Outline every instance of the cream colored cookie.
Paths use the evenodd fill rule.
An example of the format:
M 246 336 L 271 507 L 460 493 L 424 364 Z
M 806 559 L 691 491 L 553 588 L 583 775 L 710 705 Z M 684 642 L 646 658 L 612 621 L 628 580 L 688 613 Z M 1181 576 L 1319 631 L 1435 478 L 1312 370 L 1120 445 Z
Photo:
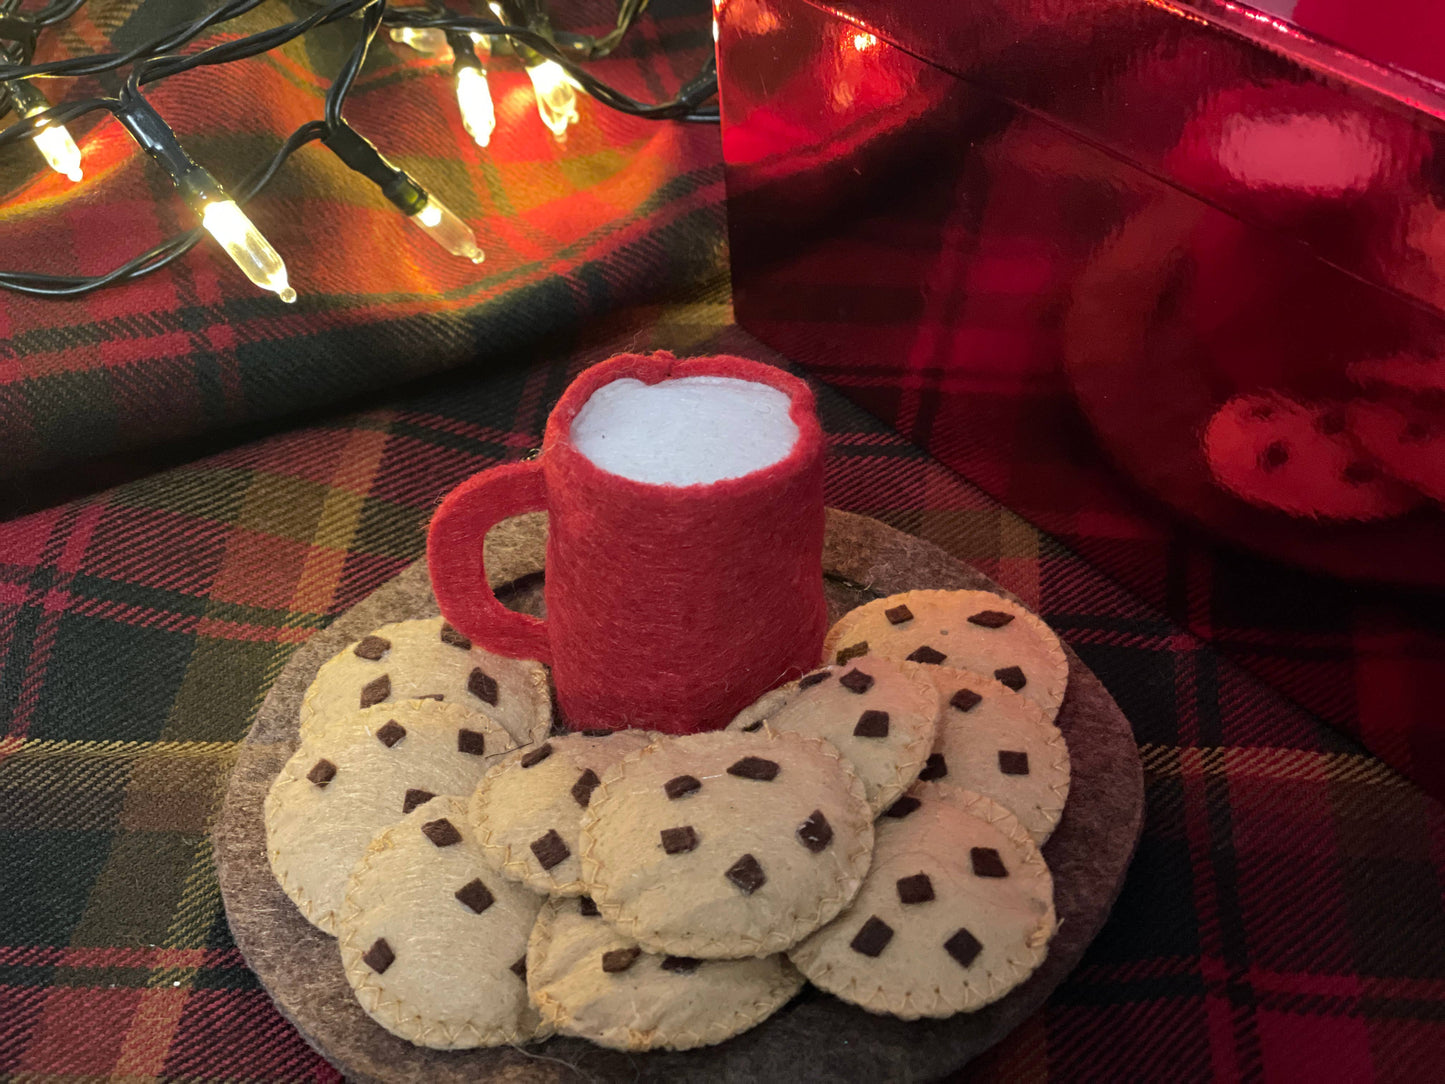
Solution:
M 579 838 L 582 815 L 605 769 L 663 736 L 642 729 L 569 734 L 514 752 L 493 766 L 473 793 L 468 813 L 490 865 L 542 894 L 581 895 Z
M 305 695 L 299 715 L 302 737 L 321 721 L 378 704 L 410 699 L 431 698 L 481 711 L 506 728 L 519 745 L 543 739 L 550 731 L 552 723 L 550 692 L 545 668 L 539 662 L 501 657 L 472 646 L 470 641 L 438 617 L 398 622 L 379 627 L 323 664 Z
M 603 921 L 588 898 L 577 900 L 554 898 L 544 904 L 528 945 L 528 989 L 546 1024 L 561 1033 L 585 1038 L 602 1046 L 627 1051 L 659 1049 L 682 1050 L 716 1044 L 755 1026 L 789 1001 L 801 988 L 804 979 L 782 954 L 759 958 L 712 960 L 648 953 Z
M 466 821 L 466 801 L 458 797 L 437 798 L 380 832 L 351 873 L 338 926 L 338 942 L 347 979 L 365 1011 L 390 1032 L 417 1045 L 440 1049 L 459 1049 L 524 1042 L 548 1032 L 527 996 L 527 942 L 542 902 L 536 895 L 489 869 Z
M 830 741 L 853 766 L 864 784 L 866 797 L 876 816 L 913 783 L 932 749 L 939 712 L 938 692 L 921 665 L 868 657 L 842 666 L 828 666 L 766 694 L 729 723 L 727 729 L 751 732 L 765 726 Z
M 1024 981 L 1044 960 L 1056 926 L 1051 875 L 1036 845 L 1016 818 L 990 798 L 922 782 L 878 821 L 875 859 L 864 886 L 846 913 L 789 952 L 789 956 L 813 985 L 868 1010 L 908 1019 L 939 1017 L 975 1010 L 1000 998 Z
M 828 632 L 824 646 L 825 658 L 841 663 L 867 655 L 952 667 L 989 675 L 1038 704 L 1049 722 L 1056 716 L 1066 691 L 1069 664 L 1057 636 L 1032 612 L 1000 595 L 985 591 L 917 590 L 872 601 L 845 614 Z
M 328 933 L 335 933 L 335 917 L 343 900 L 347 875 L 376 833 L 434 795 L 470 795 L 493 761 L 516 746 L 509 733 L 486 717 L 458 705 L 427 701 L 400 701 L 340 716 L 307 736 L 273 781 L 264 804 L 268 855 L 277 880 L 309 921 Z
M 873 819 L 857 774 L 830 744 L 792 733 L 763 730 L 755 733 L 724 731 L 674 738 L 654 744 L 608 769 L 583 818 L 580 851 L 584 889 L 595 899 L 604 918 L 650 951 L 707 958 L 765 956 L 785 949 L 836 915 L 856 893 L 871 859 Z
M 920 776 L 992 798 L 1015 815 L 1040 847 L 1045 843 L 1063 815 L 1070 785 L 1070 758 L 1064 737 L 1034 702 L 993 680 L 971 672 L 940 666 L 922 668 L 939 692 L 942 708 L 933 754 Z

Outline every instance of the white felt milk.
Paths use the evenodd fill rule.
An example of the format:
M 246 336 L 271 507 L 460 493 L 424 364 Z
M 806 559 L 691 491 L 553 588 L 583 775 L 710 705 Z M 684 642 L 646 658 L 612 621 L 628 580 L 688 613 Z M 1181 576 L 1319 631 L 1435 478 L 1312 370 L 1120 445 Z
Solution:
M 629 377 L 612 381 L 595 391 L 574 417 L 570 434 L 574 447 L 601 469 L 641 483 L 678 485 L 704 484 L 742 476 L 784 460 L 796 442 L 800 431 L 789 416 L 790 399 L 783 391 L 761 383 L 730 377 L 694 376 L 667 380 L 650 385 Z

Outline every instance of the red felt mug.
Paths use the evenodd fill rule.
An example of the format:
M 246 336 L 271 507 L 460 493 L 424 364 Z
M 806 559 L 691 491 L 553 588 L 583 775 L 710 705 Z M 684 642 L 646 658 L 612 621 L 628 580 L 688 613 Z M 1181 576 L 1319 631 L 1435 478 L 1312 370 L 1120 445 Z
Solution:
M 812 392 L 805 383 L 772 366 L 730 356 L 682 359 L 660 354 L 618 356 L 585 370 L 566 390 L 549 417 L 539 457 L 478 473 L 449 494 L 430 522 L 428 557 L 433 587 L 444 617 L 479 646 L 501 655 L 539 659 L 551 666 L 561 715 L 572 729 L 638 727 L 679 734 L 717 728 L 767 690 L 817 664 L 827 623 L 822 581 L 824 447 Z M 573 422 L 595 392 L 612 382 L 629 378 L 645 385 L 694 376 L 734 378 L 769 386 L 785 394 L 798 437 L 780 460 L 740 476 L 696 484 L 662 484 L 634 480 L 596 465 L 573 444 Z M 546 621 L 502 607 L 486 582 L 482 542 L 490 527 L 508 517 L 538 509 L 549 513 L 545 582 Z

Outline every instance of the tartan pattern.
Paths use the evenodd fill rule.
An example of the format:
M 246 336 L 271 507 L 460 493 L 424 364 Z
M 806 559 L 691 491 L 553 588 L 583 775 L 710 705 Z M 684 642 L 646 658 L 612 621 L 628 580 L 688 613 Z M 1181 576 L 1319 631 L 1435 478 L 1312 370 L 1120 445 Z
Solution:
M 0 885 L 0 1075 L 23 1081 L 74 1075 L 271 1081 L 339 1079 L 277 1014 L 229 944 L 206 837 L 238 739 L 294 646 L 422 553 L 424 525 L 439 496 L 466 475 L 535 447 L 549 406 L 580 367 L 619 349 L 769 353 L 731 325 L 724 283 L 684 304 L 638 309 L 600 320 L 583 340 L 505 358 L 485 373 L 458 374 L 377 408 L 264 439 L 91 497 L 0 524 L 0 759 Z M 1145 759 L 1148 811 L 1140 849 L 1114 916 L 1077 971 L 1039 1013 L 977 1065 L 970 1078 L 1011 1080 L 1436 1080 L 1445 1041 L 1445 812 L 1433 799 L 1183 629 L 834 392 L 820 387 L 820 411 L 830 443 L 827 500 L 922 536 L 981 568 L 1040 609 L 1109 687 L 1133 722 Z
M 660 283 L 679 289 L 711 272 L 719 251 L 723 179 L 714 127 L 635 120 L 580 97 L 581 119 L 560 148 L 539 121 L 528 78 L 514 59 L 494 60 L 490 74 L 499 125 L 489 148 L 480 151 L 462 128 L 448 65 L 394 44 L 382 33 L 347 105 L 347 119 L 475 229 L 488 260 L 477 267 L 449 255 L 404 220 L 376 189 L 316 143 L 299 151 L 248 210 L 284 259 L 301 299 L 291 307 L 255 289 L 208 240 L 167 271 L 80 299 L 59 302 L 0 293 L 0 478 L 295 412 L 521 347 L 541 332 L 568 329 L 624 303 L 657 297 Z M 10 270 L 98 274 L 195 223 L 161 169 L 148 161 L 114 119 L 95 114 L 74 124 L 87 176 L 77 187 L 50 171 L 25 143 L 0 153 L 0 265 Z M 318 30 L 264 56 L 163 81 L 146 92 L 194 157 L 229 185 L 264 163 L 294 127 L 320 117 L 325 90 L 356 37 L 355 19 Z M 597 76 L 637 97 L 663 101 L 699 70 L 711 47 L 704 0 L 659 0 L 618 53 L 594 66 Z M 207 9 L 208 4 L 98 0 L 43 40 L 40 61 L 138 43 Z M 203 43 L 263 29 L 311 10 L 303 0 L 285 0 L 228 23 Z M 557 25 L 580 30 L 605 28 L 617 11 L 609 0 L 578 0 L 555 7 Z M 94 83 L 61 81 L 68 99 L 94 91 Z

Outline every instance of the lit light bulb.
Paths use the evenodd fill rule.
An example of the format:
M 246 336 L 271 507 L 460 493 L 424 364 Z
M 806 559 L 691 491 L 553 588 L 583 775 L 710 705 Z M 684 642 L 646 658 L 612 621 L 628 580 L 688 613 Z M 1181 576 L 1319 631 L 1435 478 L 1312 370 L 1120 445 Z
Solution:
M 229 198 L 206 202 L 202 215 L 202 225 L 227 252 L 236 264 L 256 286 L 276 293 L 283 302 L 292 303 L 298 298 L 295 290 L 289 286 L 285 265 L 280 256 L 235 202 Z
M 568 125 L 579 120 L 576 93 L 572 82 L 565 69 L 559 64 L 549 59 L 543 59 L 526 67 L 533 84 L 539 115 L 558 142 L 565 142 Z
M 436 56 L 442 54 L 447 48 L 446 36 L 442 30 L 434 28 L 395 27 L 390 32 L 392 40 L 405 45 L 427 56 Z
M 429 195 L 427 201 L 410 219 L 431 238 L 453 255 L 467 259 L 474 263 L 481 263 L 485 257 L 477 243 L 473 231 L 445 205 Z
M 47 163 L 53 170 L 66 176 L 73 182 L 81 182 L 83 175 L 80 150 L 65 126 L 47 121 L 33 134 L 33 141 Z M 50 108 L 51 104 L 43 95 L 26 81 L 17 81 L 10 84 L 11 96 L 18 112 L 23 118 L 29 118 Z
M 486 75 L 479 67 L 463 66 L 456 71 L 456 90 L 459 108 L 465 129 L 479 147 L 487 148 L 496 125 L 494 106 Z

